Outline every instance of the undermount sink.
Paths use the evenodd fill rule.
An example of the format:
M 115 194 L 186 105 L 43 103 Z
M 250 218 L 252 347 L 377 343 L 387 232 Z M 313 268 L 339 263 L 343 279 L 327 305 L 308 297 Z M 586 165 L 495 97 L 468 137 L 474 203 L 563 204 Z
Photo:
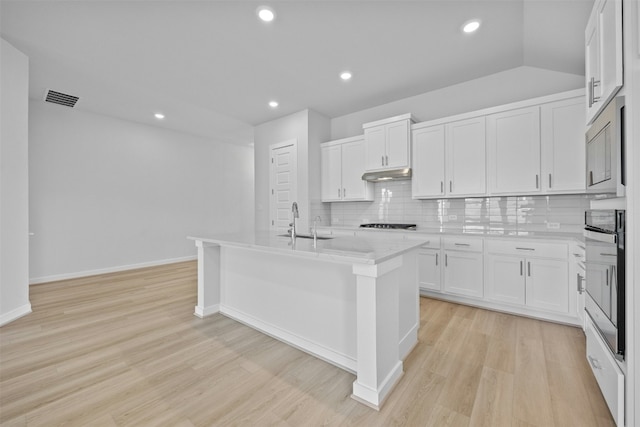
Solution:
M 296 234 L 296 238 L 313 239 L 313 235 L 300 234 Z M 316 240 L 327 240 L 335 238 L 331 236 L 326 236 L 318 235 Z M 290 238 L 291 236 L 288 234 L 282 234 L 281 237 L 286 237 Z

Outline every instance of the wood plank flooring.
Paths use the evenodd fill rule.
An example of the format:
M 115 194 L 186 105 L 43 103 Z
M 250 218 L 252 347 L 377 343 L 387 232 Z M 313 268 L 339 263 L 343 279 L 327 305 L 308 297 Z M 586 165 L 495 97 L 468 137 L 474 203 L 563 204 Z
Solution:
M 613 421 L 584 357 L 585 337 L 580 329 L 429 299 L 421 298 L 421 326 L 418 345 L 405 362 L 405 374 L 379 413 L 349 398 L 355 376 L 218 314 L 202 320 L 192 315 L 196 301 L 196 262 L 185 263 L 31 286 L 32 314 L 0 328 L 0 424 L 4 426 L 162 426 L 272 426 L 541 426 L 613 426 Z

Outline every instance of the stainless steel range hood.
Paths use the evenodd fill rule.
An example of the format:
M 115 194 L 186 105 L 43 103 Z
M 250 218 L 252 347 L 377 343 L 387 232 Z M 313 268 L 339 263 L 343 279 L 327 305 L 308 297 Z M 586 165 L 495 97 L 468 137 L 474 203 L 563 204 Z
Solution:
M 362 179 L 363 180 L 371 182 L 379 182 L 395 180 L 406 180 L 411 179 L 412 173 L 411 168 L 405 168 L 401 169 L 397 169 L 381 171 L 369 172 L 363 174 Z

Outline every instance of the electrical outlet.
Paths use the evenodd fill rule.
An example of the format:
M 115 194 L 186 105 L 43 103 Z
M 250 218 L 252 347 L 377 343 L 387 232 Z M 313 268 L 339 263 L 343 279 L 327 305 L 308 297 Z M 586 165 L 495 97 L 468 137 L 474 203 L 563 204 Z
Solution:
M 448 215 L 448 219 L 451 221 L 453 221 L 457 220 L 457 215 Z
M 554 222 L 547 222 L 547 229 L 559 229 L 560 227 L 560 223 Z

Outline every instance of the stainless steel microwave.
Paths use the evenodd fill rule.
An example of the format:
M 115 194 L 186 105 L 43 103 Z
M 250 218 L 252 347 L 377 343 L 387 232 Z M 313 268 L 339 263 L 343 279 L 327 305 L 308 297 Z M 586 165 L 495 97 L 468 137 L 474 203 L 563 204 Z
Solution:
M 612 197 L 625 197 L 624 144 L 624 128 L 625 114 L 624 97 L 617 97 L 612 99 L 596 119 L 586 133 L 586 186 L 587 192 Z

